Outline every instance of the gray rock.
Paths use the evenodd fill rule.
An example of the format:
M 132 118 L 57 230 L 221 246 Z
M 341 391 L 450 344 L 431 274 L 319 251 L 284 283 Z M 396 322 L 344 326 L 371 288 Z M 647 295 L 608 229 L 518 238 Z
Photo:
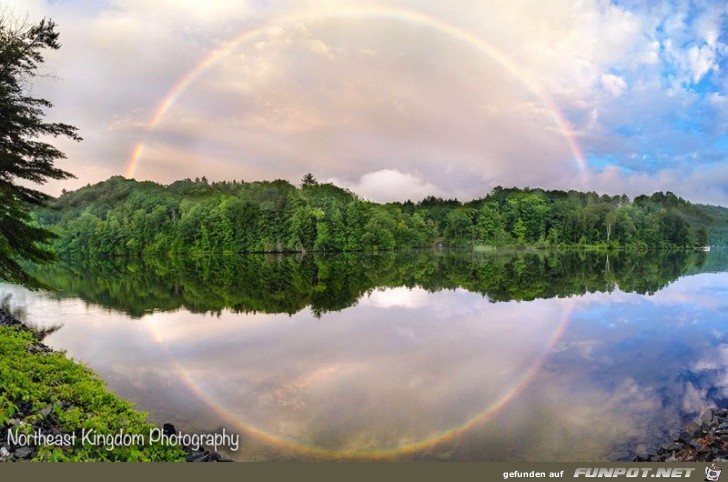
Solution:
M 663 452 L 673 452 L 678 451 L 684 448 L 684 444 L 677 442 L 671 442 L 665 444 L 660 447 L 660 451 Z
M 0 447 L 0 457 L 5 458 L 7 458 L 10 454 L 10 453 L 7 448 L 3 446 L 4 447 Z
M 701 436 L 701 437 L 711 439 L 717 438 L 718 435 L 713 427 L 708 427 L 702 432 L 704 432 Z
M 208 462 L 209 460 L 209 454 L 203 452 L 199 452 L 191 456 L 189 460 L 191 462 Z
M 177 433 L 177 431 L 174 425 L 170 423 L 164 423 L 163 426 L 163 434 L 167 436 L 169 436 L 173 435 Z
M 698 437 L 702 435 L 702 431 L 700 429 L 700 425 L 695 422 L 691 422 L 685 427 L 685 431 L 689 433 L 692 437 Z
M 728 461 L 728 451 L 722 450 L 721 450 L 716 454 L 715 455 L 715 459 L 713 460 L 723 462 Z
M 712 453 L 712 448 L 709 446 L 703 446 L 699 448 L 698 447 L 697 452 L 699 454 L 707 454 Z
M 32 448 L 30 447 L 18 447 L 14 452 L 15 457 L 18 458 L 30 458 L 32 453 Z
M 712 422 L 715 417 L 716 412 L 715 409 L 711 408 L 707 410 L 706 410 L 701 417 L 701 423 L 707 425 L 711 425 Z
M 681 434 L 677 437 L 677 441 L 687 445 L 691 443 L 693 441 L 693 437 L 688 431 L 684 431 L 680 433 Z
M 46 417 L 52 412 L 53 408 L 51 405 L 48 406 L 40 410 L 38 413 L 45 418 Z

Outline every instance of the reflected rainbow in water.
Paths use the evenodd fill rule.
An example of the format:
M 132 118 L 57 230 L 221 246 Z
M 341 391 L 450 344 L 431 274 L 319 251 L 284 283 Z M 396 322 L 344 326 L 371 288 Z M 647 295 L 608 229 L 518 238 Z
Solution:
M 252 439 L 286 453 L 299 457 L 326 460 L 392 460 L 410 456 L 456 439 L 471 430 L 488 422 L 523 392 L 534 379 L 566 330 L 576 301 L 568 298 L 559 303 L 560 312 L 547 321 L 535 319 L 544 317 L 543 312 L 521 310 L 521 321 L 526 325 L 535 325 L 540 342 L 528 351 L 530 362 L 517 373 L 509 375 L 489 400 L 485 401 L 477 412 L 449 427 L 438 427 L 420 438 L 405 434 L 399 434 L 400 443 L 378 445 L 380 440 L 392 434 L 371 434 L 360 441 L 355 434 L 343 434 L 343 440 L 355 440 L 336 448 L 321 446 L 302 440 L 306 434 L 283 435 L 248 418 L 245 409 L 219 395 L 194 374 L 194 369 L 182 358 L 175 355 L 173 347 L 174 341 L 165 341 L 165 331 L 170 328 L 160 322 L 160 314 L 152 314 L 144 321 L 151 338 L 171 361 L 177 379 L 183 383 L 232 429 Z M 382 374 L 374 368 L 368 370 L 367 364 L 350 360 L 331 362 L 297 375 L 292 383 L 300 390 L 321 385 L 333 384 L 351 377 L 360 377 L 364 381 Z M 385 312 L 392 307 L 410 309 L 413 305 L 404 299 L 409 295 L 417 298 L 421 295 L 434 296 L 420 289 L 392 288 L 379 290 L 360 301 Z M 423 423 L 417 410 L 406 410 L 413 421 L 401 421 L 403 426 Z M 405 378 L 397 381 L 394 386 L 406 387 L 409 381 Z M 257 321 L 251 320 L 253 324 L 280 323 L 280 320 Z M 422 356 L 432 360 L 439 358 L 436 353 L 430 352 Z M 492 371 L 488 363 L 482 363 L 483 372 Z M 480 296 L 459 290 L 459 296 Z M 447 405 L 458 404 L 458 400 L 447 399 Z M 398 395 L 380 394 L 396 400 Z M 494 321 L 482 318 L 483 324 Z M 376 302 L 367 302 L 375 296 Z M 380 313 L 380 318 L 386 318 L 386 314 Z M 358 404 L 352 403 L 352 411 Z
M 642 256 L 592 253 L 503 253 L 485 257 L 462 253 L 422 253 L 394 256 L 326 257 L 302 265 L 291 258 L 269 259 L 253 255 L 226 260 L 233 265 L 206 263 L 201 274 L 185 260 L 156 274 L 153 265 L 124 270 L 115 265 L 56 266 L 35 274 L 60 290 L 57 294 L 36 293 L 0 283 L 0 294 L 12 293 L 12 304 L 25 308 L 28 318 L 41 327 L 65 322 L 46 342 L 91 366 L 115 392 L 149 414 L 154 423 L 170 422 L 187 432 L 225 429 L 241 433 L 241 450 L 227 455 L 242 460 L 625 460 L 638 444 L 656 445 L 708 403 L 724 403 L 728 373 L 727 305 L 728 273 L 712 273 L 726 262 L 716 253 L 664 253 Z M 282 278 L 296 281 L 269 292 L 256 288 Z

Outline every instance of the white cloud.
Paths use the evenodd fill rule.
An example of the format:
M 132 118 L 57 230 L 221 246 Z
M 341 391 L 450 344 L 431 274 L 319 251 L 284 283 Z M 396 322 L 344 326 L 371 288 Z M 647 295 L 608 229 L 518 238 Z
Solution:
M 714 49 L 707 45 L 699 47 L 694 46 L 689 49 L 688 54 L 688 63 L 693 83 L 698 83 L 709 71 L 717 69 L 716 57 Z
M 309 50 L 315 54 L 323 57 L 329 60 L 333 60 L 334 56 L 325 43 L 318 39 L 312 39 L 307 42 L 307 46 Z
M 335 183 L 346 187 L 366 199 L 378 202 L 402 201 L 409 200 L 418 201 L 429 195 L 442 195 L 441 189 L 417 176 L 394 169 L 384 169 L 365 174 L 357 181 L 353 183 L 334 179 Z
M 612 74 L 605 74 L 601 76 L 601 81 L 605 91 L 614 97 L 619 97 L 624 91 L 627 87 L 627 84 L 623 78 Z
M 419 308 L 426 305 L 428 297 L 428 292 L 423 289 L 417 288 L 412 289 L 404 287 L 380 289 L 373 292 L 366 298 L 362 298 L 360 301 L 361 304 L 370 304 L 379 308 L 386 308 L 399 307 L 411 309 Z

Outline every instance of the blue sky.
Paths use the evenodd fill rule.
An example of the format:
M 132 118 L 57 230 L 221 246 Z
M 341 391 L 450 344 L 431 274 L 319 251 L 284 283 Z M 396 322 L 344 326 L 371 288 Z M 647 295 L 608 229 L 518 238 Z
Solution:
M 296 183 L 305 172 L 345 186 L 374 201 L 417 199 L 430 194 L 467 199 L 484 195 L 495 185 L 591 190 L 632 195 L 668 189 L 692 201 L 728 205 L 728 116 L 727 3 L 704 1 L 475 1 L 449 2 L 398 0 L 375 2 L 319 0 L 252 1 L 133 0 L 88 1 L 5 0 L 4 11 L 35 21 L 47 15 L 58 22 L 63 48 L 47 57 L 54 78 L 40 79 L 33 91 L 56 104 L 49 117 L 78 125 L 85 140 L 79 144 L 57 140 L 69 158 L 61 164 L 79 179 L 50 184 L 45 189 L 54 194 L 119 174 L 166 183 L 179 178 L 205 175 L 211 180 L 284 178 Z

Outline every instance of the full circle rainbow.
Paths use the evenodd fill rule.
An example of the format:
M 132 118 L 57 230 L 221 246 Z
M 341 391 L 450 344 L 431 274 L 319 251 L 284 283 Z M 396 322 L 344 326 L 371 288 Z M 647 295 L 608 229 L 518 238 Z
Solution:
M 145 126 L 147 131 L 153 131 L 162 121 L 171 108 L 198 79 L 226 57 L 234 49 L 269 32 L 274 28 L 293 23 L 332 18 L 371 19 L 384 19 L 397 21 L 431 29 L 458 40 L 474 48 L 497 63 L 539 98 L 543 102 L 556 126 L 563 136 L 571 152 L 584 182 L 587 174 L 587 168 L 584 156 L 577 142 L 573 131 L 553 100 L 542 87 L 500 50 L 476 35 L 459 27 L 419 12 L 398 8 L 374 6 L 354 9 L 348 8 L 332 9 L 313 13 L 300 13 L 279 17 L 258 27 L 246 30 L 220 47 L 211 51 L 192 68 L 180 77 L 159 103 Z M 125 174 L 129 179 L 135 176 L 145 149 L 145 142 L 139 142 L 133 148 L 128 161 Z
M 172 107 L 197 80 L 225 58 L 231 52 L 242 45 L 270 32 L 273 28 L 300 22 L 337 18 L 394 20 L 433 30 L 469 45 L 497 63 L 534 94 L 546 107 L 555 125 L 562 134 L 571 152 L 584 181 L 587 171 L 586 163 L 572 130 L 552 99 L 542 87 L 500 50 L 469 31 L 419 12 L 397 8 L 374 6 L 353 9 L 349 8 L 332 9 L 314 13 L 298 13 L 277 18 L 258 27 L 246 30 L 220 47 L 211 51 L 190 70 L 180 77 L 159 103 L 146 124 L 146 131 L 153 131 L 163 120 Z M 211 409 L 243 434 L 270 446 L 307 457 L 332 460 L 389 460 L 421 451 L 452 440 L 479 425 L 487 422 L 523 391 L 539 372 L 548 355 L 566 330 L 573 308 L 572 303 L 567 299 L 564 311 L 550 339 L 545 342 L 544 349 L 528 370 L 505 391 L 500 398 L 464 423 L 423 440 L 394 448 L 358 451 L 335 451 L 283 439 L 242 421 L 237 415 L 209 395 L 167 349 L 178 377 L 200 397 Z M 134 178 L 145 150 L 145 142 L 139 142 L 133 148 L 126 169 L 126 177 Z M 149 326 L 151 336 L 164 349 L 163 337 L 152 320 Z

